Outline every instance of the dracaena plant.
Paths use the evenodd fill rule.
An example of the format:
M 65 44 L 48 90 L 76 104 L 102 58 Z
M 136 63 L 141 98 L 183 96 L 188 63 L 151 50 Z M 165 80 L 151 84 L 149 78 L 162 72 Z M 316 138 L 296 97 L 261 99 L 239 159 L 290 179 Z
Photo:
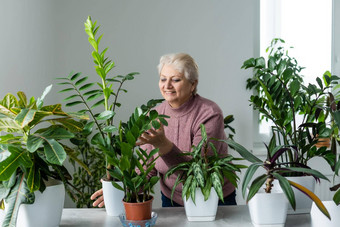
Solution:
M 31 204 L 35 201 L 34 192 L 38 190 L 42 192 L 46 189 L 45 181 L 51 178 L 61 180 L 67 184 L 71 177 L 63 163 L 67 157 L 74 158 L 73 151 L 61 142 L 64 139 L 69 139 L 73 137 L 73 133 L 81 130 L 83 126 L 81 123 L 73 119 L 74 114 L 66 113 L 61 109 L 61 104 L 49 105 L 44 105 L 43 101 L 45 96 L 51 89 L 52 85 L 47 87 L 40 98 L 36 99 L 33 97 L 28 100 L 24 92 L 17 92 L 18 98 L 14 95 L 9 93 L 0 101 L 0 131 L 2 134 L 0 137 L 0 199 L 2 206 L 4 201 L 6 202 L 6 214 L 2 226 L 15 226 L 20 203 Z M 86 116 L 77 115 L 77 117 L 86 118 Z
M 167 127 L 167 121 L 164 119 L 168 116 L 158 114 L 157 111 L 152 109 L 157 104 L 164 100 L 150 100 L 147 104 L 137 108 L 126 123 L 120 123 L 117 135 L 112 142 L 113 147 L 120 150 L 121 154 L 118 158 L 114 153 L 106 152 L 108 163 L 115 167 L 115 168 L 108 170 L 112 177 L 124 183 L 122 188 L 117 182 L 112 182 L 113 186 L 120 190 L 124 191 L 124 202 L 144 202 L 150 199 L 150 194 L 153 193 L 153 188 L 160 178 L 158 176 L 148 177 L 149 173 L 154 169 L 155 163 L 158 157 L 158 149 L 154 149 L 151 151 L 144 150 L 140 147 L 136 146 L 136 143 L 141 134 L 151 128 L 158 129 L 163 125 Z M 105 147 L 105 141 L 100 140 L 98 145 Z
M 301 71 L 303 67 L 299 66 L 296 59 L 290 56 L 284 46 L 284 41 L 281 39 L 273 39 L 271 46 L 267 48 L 268 56 L 267 62 L 264 57 L 255 58 L 251 58 L 245 61 L 242 68 L 246 69 L 250 68 L 253 69 L 253 76 L 247 80 L 247 89 L 254 89 L 255 93 L 250 98 L 250 102 L 254 109 L 259 111 L 261 119 L 273 122 L 272 130 L 272 134 L 277 136 L 276 145 L 292 145 L 296 146 L 298 156 L 296 162 L 306 165 L 311 158 L 318 156 L 323 158 L 334 168 L 335 160 L 334 148 L 330 149 L 323 147 L 319 148 L 315 146 L 319 139 L 330 137 L 336 129 L 327 122 L 329 111 L 329 105 L 333 106 L 334 99 L 332 99 L 331 89 L 338 83 L 339 77 L 332 75 L 327 71 L 321 78 L 316 78 L 316 83 L 305 85 Z M 292 164 L 295 157 L 292 152 L 287 151 L 287 158 Z
M 64 82 L 58 83 L 68 87 L 60 91 L 63 93 L 72 93 L 64 100 L 67 101 L 66 106 L 73 106 L 82 105 L 86 108 L 78 112 L 83 113 L 88 113 L 91 117 L 91 121 L 89 121 L 85 127 L 89 129 L 94 127 L 94 134 L 90 142 L 95 145 L 101 144 L 101 149 L 106 153 L 114 154 L 117 158 L 120 154 L 120 150 L 114 148 L 113 143 L 118 129 L 115 125 L 114 118 L 116 112 L 116 108 L 122 105 L 118 102 L 118 98 L 121 92 L 128 92 L 123 87 L 125 82 L 134 79 L 134 76 L 140 74 L 136 72 L 130 73 L 124 76 L 121 75 L 111 76 L 109 74 L 115 65 L 113 61 L 108 59 L 105 55 L 108 49 L 108 47 L 101 51 L 99 49 L 99 45 L 103 35 L 97 36 L 99 26 L 96 25 L 98 21 L 92 22 L 91 17 L 88 17 L 85 23 L 85 31 L 88 36 L 88 40 L 93 48 L 92 55 L 95 66 L 95 70 L 98 76 L 99 82 L 95 83 L 91 82 L 87 82 L 88 76 L 82 77 L 80 73 L 71 73 L 67 78 L 57 78 Z M 112 180 L 111 175 L 107 172 L 106 177 L 108 180 Z M 112 168 L 108 162 L 106 168 L 108 169 Z M 105 140 L 105 145 L 100 142 Z M 97 89 L 93 87 L 97 85 Z
M 313 192 L 299 184 L 287 179 L 286 176 L 290 173 L 294 175 L 301 173 L 312 176 L 317 180 L 322 179 L 329 181 L 328 178 L 318 171 L 310 168 L 309 167 L 297 162 L 297 148 L 294 146 L 276 146 L 273 138 L 269 145 L 266 145 L 267 153 L 267 158 L 263 161 L 255 156 L 243 146 L 232 140 L 228 139 L 227 142 L 229 146 L 239 153 L 242 157 L 251 162 L 251 164 L 247 169 L 242 184 L 242 194 L 246 199 L 247 202 L 252 199 L 254 195 L 258 192 L 261 187 L 264 187 L 266 193 L 271 193 L 273 186 L 273 181 L 277 180 L 281 188 L 293 209 L 295 210 L 296 206 L 295 197 L 292 186 L 305 194 L 314 201 L 318 208 L 329 218 L 331 218 L 327 210 L 321 201 Z M 291 162 L 285 160 L 284 156 L 288 151 L 294 155 L 294 160 Z M 254 178 L 254 176 L 261 166 L 265 171 L 264 173 Z M 247 189 L 249 190 L 246 196 Z
M 236 187 L 239 179 L 235 172 L 240 172 L 241 168 L 245 168 L 245 166 L 232 163 L 232 161 L 242 160 L 239 158 L 234 158 L 232 155 L 220 154 L 217 150 L 213 142 L 214 141 L 219 143 L 224 141 L 217 141 L 217 139 L 207 137 L 205 126 L 200 124 L 202 139 L 196 146 L 193 146 L 190 152 L 183 153 L 184 156 L 189 156 L 191 160 L 179 164 L 169 169 L 165 176 L 168 177 L 173 174 L 178 174 L 172 190 L 171 200 L 172 199 L 175 189 L 180 183 L 183 183 L 182 198 L 188 200 L 190 196 L 195 203 L 196 188 L 200 188 L 204 197 L 205 201 L 209 198 L 211 190 L 213 187 L 220 200 L 224 201 L 222 187 L 226 178 Z

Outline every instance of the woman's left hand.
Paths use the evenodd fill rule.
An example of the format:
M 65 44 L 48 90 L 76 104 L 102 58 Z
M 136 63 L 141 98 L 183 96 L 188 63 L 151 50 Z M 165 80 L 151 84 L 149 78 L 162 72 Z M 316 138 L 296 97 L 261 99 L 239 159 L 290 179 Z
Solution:
M 166 154 L 172 150 L 173 145 L 171 141 L 166 138 L 164 131 L 164 127 L 162 124 L 161 127 L 158 129 L 150 129 L 145 132 L 140 136 L 136 145 L 150 144 L 154 146 L 155 148 L 159 148 L 159 153 L 161 156 Z

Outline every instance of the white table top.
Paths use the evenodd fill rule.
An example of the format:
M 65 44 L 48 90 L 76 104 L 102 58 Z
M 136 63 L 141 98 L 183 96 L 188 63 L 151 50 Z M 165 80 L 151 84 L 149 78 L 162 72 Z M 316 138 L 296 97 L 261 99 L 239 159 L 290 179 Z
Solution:
M 216 226 L 245 227 L 252 226 L 249 214 L 248 207 L 244 204 L 239 206 L 220 206 L 217 213 L 216 220 L 212 222 L 189 222 L 186 217 L 184 208 L 165 208 L 153 209 L 159 215 L 155 226 L 164 227 L 218 227 Z M 63 211 L 60 227 L 117 227 L 122 226 L 118 217 L 113 217 L 106 215 L 105 209 L 94 209 L 96 208 L 88 209 L 75 209 L 66 208 Z M 311 221 L 310 214 L 302 214 L 298 215 L 287 215 L 286 227 L 311 227 Z

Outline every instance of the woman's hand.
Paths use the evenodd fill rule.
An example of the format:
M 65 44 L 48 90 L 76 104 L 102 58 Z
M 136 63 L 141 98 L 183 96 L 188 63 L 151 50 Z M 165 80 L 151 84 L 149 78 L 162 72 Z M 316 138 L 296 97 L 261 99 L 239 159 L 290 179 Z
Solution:
M 154 146 L 155 148 L 159 148 L 159 155 L 164 155 L 170 152 L 173 146 L 173 143 L 169 140 L 167 138 L 164 133 L 164 127 L 162 124 L 161 127 L 158 129 L 150 129 L 145 132 L 140 136 L 136 145 L 150 144 Z
M 90 200 L 96 200 L 93 203 L 93 207 L 96 207 L 97 206 L 101 208 L 102 207 L 106 204 L 104 204 L 103 189 L 101 189 L 92 194 L 90 198 L 92 199 Z

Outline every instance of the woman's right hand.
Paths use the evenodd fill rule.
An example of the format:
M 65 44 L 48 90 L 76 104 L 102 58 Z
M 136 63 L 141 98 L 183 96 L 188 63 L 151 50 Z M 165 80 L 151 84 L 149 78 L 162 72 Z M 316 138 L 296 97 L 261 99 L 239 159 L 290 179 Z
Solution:
M 106 204 L 104 204 L 103 189 L 101 189 L 92 194 L 90 198 L 92 199 L 90 200 L 96 200 L 93 203 L 93 207 L 96 207 L 97 206 L 101 208 L 102 207 Z

